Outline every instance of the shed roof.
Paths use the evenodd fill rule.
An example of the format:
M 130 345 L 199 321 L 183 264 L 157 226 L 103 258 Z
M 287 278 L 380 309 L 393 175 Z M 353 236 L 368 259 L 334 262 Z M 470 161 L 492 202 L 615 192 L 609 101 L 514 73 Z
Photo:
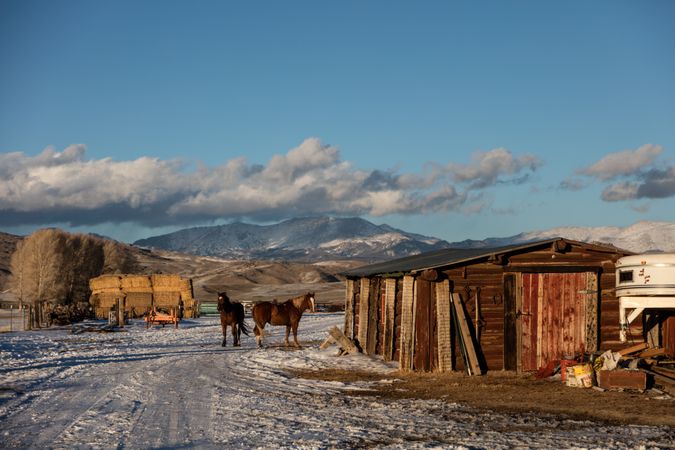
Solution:
M 632 253 L 609 245 L 591 244 L 575 241 L 559 237 L 549 239 L 519 244 L 497 247 L 469 248 L 451 248 L 433 251 L 379 263 L 358 267 L 342 273 L 348 277 L 362 277 L 376 275 L 398 273 L 414 272 L 471 262 L 485 258 L 491 258 L 510 253 L 529 250 L 550 245 L 557 241 L 561 241 L 607 252 L 617 252 L 625 254 L 632 254 Z

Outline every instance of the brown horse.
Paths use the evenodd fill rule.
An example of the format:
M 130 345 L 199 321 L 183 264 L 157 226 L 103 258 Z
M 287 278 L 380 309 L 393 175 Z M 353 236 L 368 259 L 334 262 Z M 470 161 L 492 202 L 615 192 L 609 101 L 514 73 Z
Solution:
M 220 319 L 223 336 L 222 346 L 226 347 L 226 342 L 227 326 L 230 325 L 234 342 L 233 346 L 240 346 L 240 334 L 242 332 L 248 336 L 249 334 L 244 319 L 245 314 L 243 305 L 240 303 L 232 303 L 225 292 L 218 293 L 218 304 L 217 308 L 220 314 Z
M 289 334 L 292 329 L 293 333 L 295 346 L 300 347 L 297 337 L 297 333 L 298 325 L 304 311 L 309 309 L 314 313 L 315 307 L 315 298 L 314 293 L 308 292 L 308 293 L 288 300 L 280 304 L 269 302 L 262 302 L 255 305 L 252 310 L 252 315 L 255 325 L 254 330 L 258 347 L 262 347 L 263 330 L 267 322 L 274 326 L 281 325 L 286 325 L 285 340 L 285 345 L 289 346 Z

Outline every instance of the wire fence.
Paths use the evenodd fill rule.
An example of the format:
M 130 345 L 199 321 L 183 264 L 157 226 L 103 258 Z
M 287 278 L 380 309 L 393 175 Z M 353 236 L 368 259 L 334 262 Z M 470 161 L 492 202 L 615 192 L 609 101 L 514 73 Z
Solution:
M 6 309 L 0 309 L 0 332 L 26 331 L 31 329 L 30 317 L 31 315 L 29 308 L 10 308 Z

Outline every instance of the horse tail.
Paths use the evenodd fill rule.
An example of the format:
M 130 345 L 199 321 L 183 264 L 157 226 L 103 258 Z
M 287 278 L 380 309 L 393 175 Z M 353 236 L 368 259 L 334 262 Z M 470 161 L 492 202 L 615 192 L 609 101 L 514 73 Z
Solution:
M 249 331 L 247 327 L 246 323 L 243 316 L 242 315 L 239 319 L 239 323 L 238 323 L 240 331 L 244 333 L 245 335 L 249 336 Z

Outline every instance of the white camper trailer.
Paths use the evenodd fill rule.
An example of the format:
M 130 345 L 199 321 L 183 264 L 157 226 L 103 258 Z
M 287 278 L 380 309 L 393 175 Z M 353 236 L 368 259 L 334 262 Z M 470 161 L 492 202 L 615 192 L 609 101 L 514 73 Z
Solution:
M 620 320 L 621 330 L 620 335 L 621 341 L 626 341 L 626 334 L 629 324 L 646 309 L 675 309 L 675 254 L 670 254 L 647 254 L 628 256 L 619 259 L 616 264 L 616 295 L 619 299 L 620 305 Z M 628 309 L 632 309 L 631 313 L 626 315 Z

